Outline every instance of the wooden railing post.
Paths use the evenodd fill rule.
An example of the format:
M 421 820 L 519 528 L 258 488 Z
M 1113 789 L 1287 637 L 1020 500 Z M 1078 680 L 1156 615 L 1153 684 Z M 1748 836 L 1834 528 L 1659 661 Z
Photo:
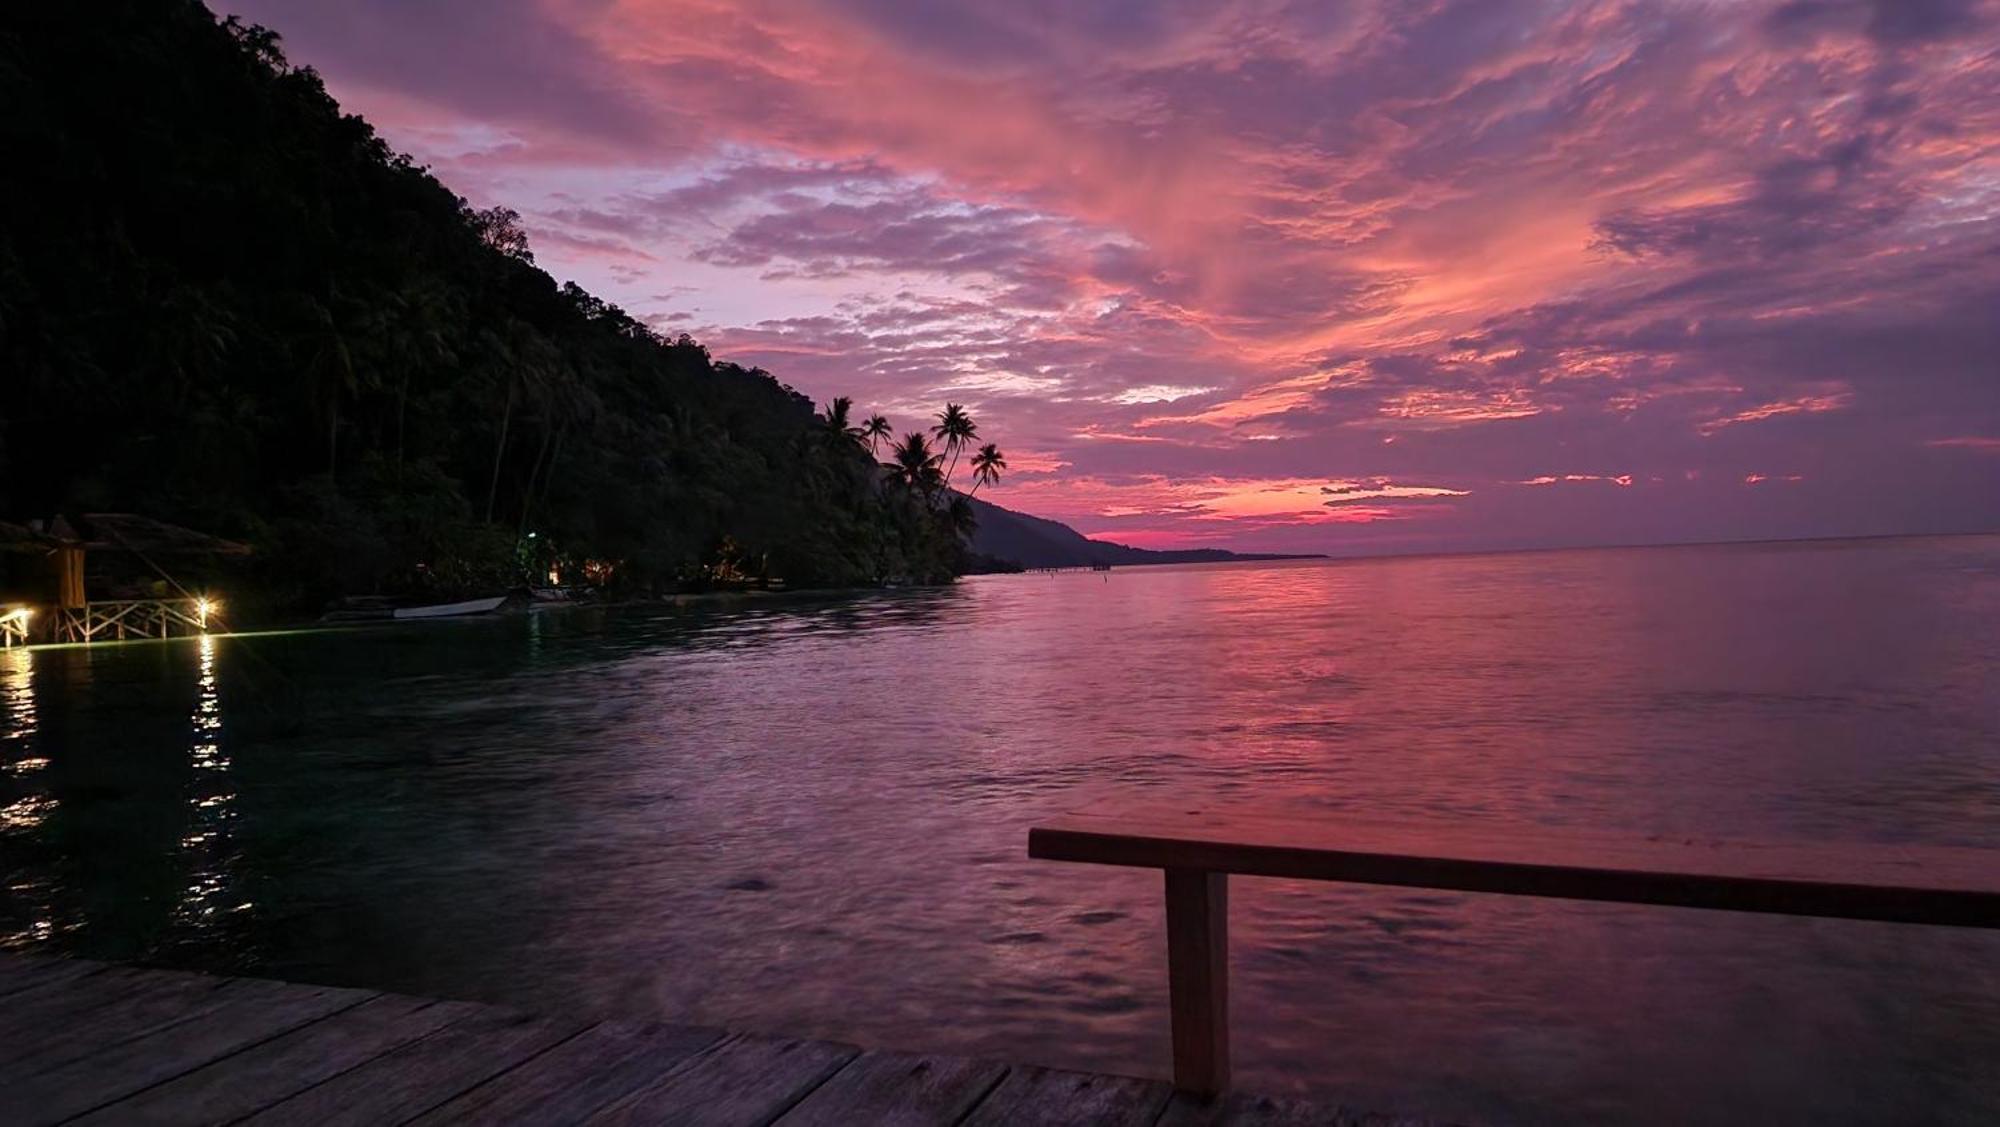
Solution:
M 1228 1088 L 1230 1075 L 1228 1023 L 1227 938 L 1227 873 L 1167 867 L 1165 871 L 1166 917 L 1174 1080 L 1176 1088 L 1195 1094 L 1216 1096 Z

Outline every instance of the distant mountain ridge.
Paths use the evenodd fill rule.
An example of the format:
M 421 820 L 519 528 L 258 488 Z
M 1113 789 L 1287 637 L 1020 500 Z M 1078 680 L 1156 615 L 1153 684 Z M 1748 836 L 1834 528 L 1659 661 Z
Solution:
M 1013 511 L 978 498 L 968 498 L 977 516 L 977 526 L 969 547 L 976 555 L 1029 568 L 1186 563 L 1325 558 L 1316 554 L 1241 553 L 1220 549 L 1149 550 L 1086 537 L 1061 522 Z

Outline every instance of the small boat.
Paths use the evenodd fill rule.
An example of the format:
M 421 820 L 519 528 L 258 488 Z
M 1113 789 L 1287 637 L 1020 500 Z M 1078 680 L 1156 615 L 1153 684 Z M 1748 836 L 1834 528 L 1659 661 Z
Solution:
M 506 599 L 505 595 L 451 603 L 398 608 L 393 611 L 393 618 L 400 620 L 466 616 L 489 613 L 499 608 Z

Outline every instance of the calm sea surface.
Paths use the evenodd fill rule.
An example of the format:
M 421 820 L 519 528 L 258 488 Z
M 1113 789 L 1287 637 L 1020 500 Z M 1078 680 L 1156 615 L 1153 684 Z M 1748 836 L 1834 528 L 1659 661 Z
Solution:
M 1331 820 L 1347 816 L 1843 843 L 1935 842 L 2000 848 L 2000 537 L 1147 569 L 980 578 L 947 590 L 683 609 L 580 610 L 498 621 L 0 653 L 0 945 L 621 1016 L 645 1016 L 1155 1075 L 1166 1071 L 1164 940 L 1157 873 L 1027 861 L 1026 828 L 1045 814 L 1093 803 L 1182 801 Z M 1240 879 L 1232 886 L 1236 1054 L 1241 1085 L 1487 1122 L 2000 1123 L 2000 934 Z

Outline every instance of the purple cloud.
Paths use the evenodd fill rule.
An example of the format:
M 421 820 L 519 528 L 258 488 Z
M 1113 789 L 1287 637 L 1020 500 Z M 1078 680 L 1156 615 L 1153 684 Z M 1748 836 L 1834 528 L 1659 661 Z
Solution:
M 439 0 L 422 6 L 241 0 L 340 96 L 480 204 L 507 203 L 526 214 L 541 261 L 665 329 L 694 331 L 722 357 L 762 366 L 816 397 L 848 394 L 903 421 L 951 396 L 1024 463 L 994 499 L 1133 540 L 1372 550 L 1988 527 L 2000 486 L 2000 318 L 2000 5 L 1993 0 L 1777 0 L 1720 7 L 1669 0 L 1555 6 L 1516 0 L 1072 4 L 850 0 L 785 5 L 698 0 L 636 5 Z

